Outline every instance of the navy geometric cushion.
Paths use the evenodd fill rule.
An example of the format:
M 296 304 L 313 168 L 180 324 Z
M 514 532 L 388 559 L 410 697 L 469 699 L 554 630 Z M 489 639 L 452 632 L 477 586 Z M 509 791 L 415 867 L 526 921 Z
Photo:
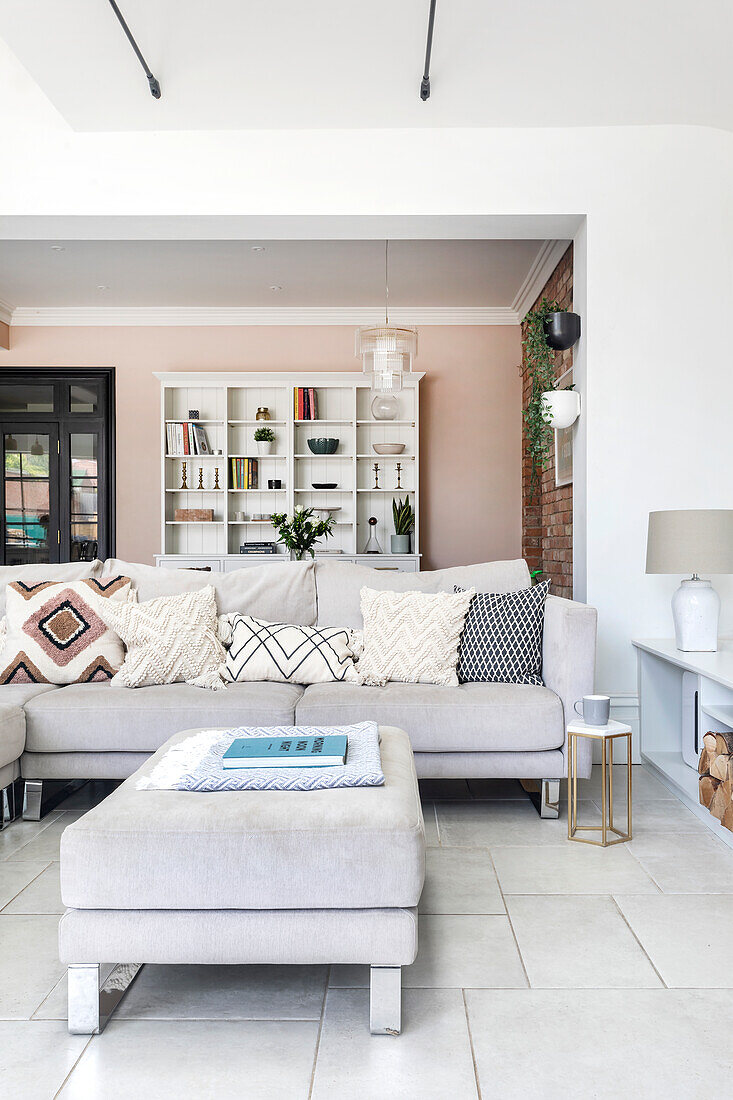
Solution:
M 478 593 L 472 599 L 466 619 L 460 645 L 457 672 L 459 682 L 480 682 L 511 683 L 542 686 L 542 641 L 545 603 L 550 581 L 544 581 L 530 588 L 508 593 Z M 463 590 L 454 585 L 455 593 Z

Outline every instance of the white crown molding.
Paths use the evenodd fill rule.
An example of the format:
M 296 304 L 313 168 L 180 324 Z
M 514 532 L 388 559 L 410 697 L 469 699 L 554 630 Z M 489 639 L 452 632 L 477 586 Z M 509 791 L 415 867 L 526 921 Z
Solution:
M 515 313 L 520 324 L 537 299 L 571 242 L 567 240 L 555 240 L 544 242 L 517 293 L 512 303 L 511 308 Z
M 0 298 L 0 321 L 8 325 L 12 324 L 12 320 L 14 309 L 11 304 Z
M 156 326 L 160 327 L 185 326 L 247 326 L 344 325 L 353 326 L 375 324 L 381 322 L 380 309 L 372 307 L 86 307 L 39 308 L 21 307 L 13 310 L 11 324 L 15 326 Z M 519 317 L 511 307 L 421 307 L 413 309 L 391 309 L 389 318 L 393 323 L 419 326 L 438 325 L 516 325 Z

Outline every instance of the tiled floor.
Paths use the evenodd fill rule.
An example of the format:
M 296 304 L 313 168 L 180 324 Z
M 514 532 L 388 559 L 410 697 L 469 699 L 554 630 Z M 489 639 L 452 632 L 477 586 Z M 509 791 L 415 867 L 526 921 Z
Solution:
M 455 1100 L 587 1098 L 694 1100 L 725 1089 L 733 1071 L 733 1048 L 724 1038 L 733 1023 L 733 968 L 728 964 L 727 946 L 733 926 L 733 851 L 721 844 L 648 773 L 636 767 L 634 841 L 605 851 L 566 842 L 566 822 L 541 821 L 517 783 L 425 784 L 424 808 L 429 849 L 420 923 L 420 954 L 404 975 L 403 1034 L 398 1038 L 369 1036 L 367 970 L 363 967 L 145 967 L 101 1037 L 69 1037 L 65 1025 L 65 976 L 56 954 L 56 926 L 61 907 L 58 879 L 59 840 L 64 827 L 105 791 L 91 784 L 39 824 L 16 822 L 0 834 L 0 1094 L 24 1100 L 115 1100 L 145 1093 L 159 1099 L 243 1097 L 247 1100 Z M 585 810 L 592 813 L 599 790 L 597 775 L 584 786 Z

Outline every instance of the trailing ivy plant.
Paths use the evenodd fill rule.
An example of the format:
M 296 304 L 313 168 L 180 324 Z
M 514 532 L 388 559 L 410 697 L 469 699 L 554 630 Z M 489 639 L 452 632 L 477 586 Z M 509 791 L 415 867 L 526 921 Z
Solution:
M 555 389 L 555 366 L 553 352 L 548 345 L 544 330 L 544 322 L 549 314 L 562 311 L 559 304 L 543 298 L 536 310 L 530 311 L 524 319 L 526 326 L 526 334 L 523 342 L 524 356 L 530 379 L 531 387 L 529 400 L 523 414 L 527 450 L 531 461 L 530 500 L 534 497 L 550 455 L 552 444 L 552 429 L 549 411 L 542 394 Z

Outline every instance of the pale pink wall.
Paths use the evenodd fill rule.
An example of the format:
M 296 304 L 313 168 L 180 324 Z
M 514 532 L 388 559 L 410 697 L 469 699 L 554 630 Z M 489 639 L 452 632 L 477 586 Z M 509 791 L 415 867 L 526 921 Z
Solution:
M 421 385 L 421 459 L 423 568 L 434 568 L 521 555 L 521 428 L 520 331 L 518 326 L 426 326 L 420 330 L 417 368 L 427 373 Z M 116 367 L 117 385 L 117 555 L 148 563 L 159 549 L 159 385 L 153 371 L 357 370 L 353 354 L 353 329 L 349 327 L 252 326 L 248 327 L 13 327 L 10 351 L 0 351 L 0 370 L 4 367 Z

